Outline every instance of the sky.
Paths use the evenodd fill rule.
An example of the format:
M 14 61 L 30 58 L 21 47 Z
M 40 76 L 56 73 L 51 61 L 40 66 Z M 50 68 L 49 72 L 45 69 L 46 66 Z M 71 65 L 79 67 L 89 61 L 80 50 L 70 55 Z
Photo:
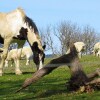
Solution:
M 71 21 L 72 23 L 76 23 L 80 26 L 84 26 L 89 25 L 92 27 L 100 34 L 100 0 L 0 0 L 0 12 L 9 12 L 19 7 L 20 7 L 24 10 L 28 17 L 32 18 L 36 24 L 38 28 L 43 28 L 47 26 L 48 25 L 53 25 L 59 23 L 61 21 Z
M 76 23 L 81 26 L 88 25 L 89 25 L 95 29 L 96 31 L 100 32 L 100 0 L 0 0 L 0 12 L 9 12 L 19 7 L 23 8 L 26 14 L 35 21 L 36 25 L 41 28 L 51 24 L 52 25 L 64 20 L 69 21 L 73 22 L 71 23 Z

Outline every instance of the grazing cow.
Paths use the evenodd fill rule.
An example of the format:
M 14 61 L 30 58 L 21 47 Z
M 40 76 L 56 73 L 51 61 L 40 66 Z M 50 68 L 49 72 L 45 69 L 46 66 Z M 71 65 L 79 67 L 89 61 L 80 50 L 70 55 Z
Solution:
M 93 50 L 93 54 L 96 56 L 98 55 L 96 54 L 100 52 L 100 43 L 100 42 L 97 42 L 94 46 Z M 99 51 L 99 52 L 98 52 L 98 51 Z
M 96 55 L 98 57 L 100 57 L 100 51 L 99 49 Z
M 12 61 L 11 67 L 14 61 L 15 65 L 15 73 L 17 74 L 19 73 L 16 73 L 20 71 L 19 69 L 20 65 L 19 63 L 20 59 L 25 57 L 26 59 L 26 65 L 29 65 L 30 61 L 30 60 L 33 56 L 33 53 L 30 47 L 31 46 L 25 46 L 25 47 L 18 49 L 17 48 L 15 49 L 9 50 L 7 57 L 5 61 L 5 67 L 9 67 L 8 66 L 9 61 Z M 16 72 L 16 70 L 19 70 L 19 71 Z M 41 68 L 42 67 L 38 68 L 41 69 Z M 21 73 L 23 72 L 19 72 Z
M 80 59 L 82 57 L 82 53 L 85 49 L 85 43 L 81 42 L 75 42 L 74 44 L 79 56 Z M 70 51 L 70 50 L 69 48 L 68 51 L 66 53 L 67 55 Z
M 26 46 L 22 48 L 21 58 L 24 57 L 26 58 L 26 65 L 29 65 L 30 61 L 30 60 L 33 56 L 33 53 L 30 47 L 31 46 Z M 41 69 L 40 67 L 39 69 Z
M 22 40 L 26 40 L 28 41 L 34 55 L 33 58 L 33 60 L 37 67 L 38 68 L 43 66 L 44 58 L 45 57 L 44 50 L 45 46 L 42 46 L 41 40 L 39 36 L 39 33 L 37 27 L 33 21 L 29 18 L 21 8 L 17 8 L 17 9 L 11 12 L 5 13 L 0 13 L 0 43 L 4 44 L 3 51 L 0 64 L 0 76 L 2 76 L 3 72 L 3 68 L 5 60 L 7 56 L 9 46 L 13 40 L 21 40 L 20 44 L 21 44 Z M 20 74 L 21 71 L 19 71 L 21 69 L 17 70 L 15 70 L 20 72 L 15 72 Z
M 22 48 L 18 49 L 13 49 L 8 52 L 7 57 L 5 61 L 5 67 L 8 67 L 8 63 L 10 60 L 14 62 L 15 64 L 15 73 L 19 75 L 23 73 L 20 71 L 19 64 L 20 57 L 22 49 Z
M 20 60 L 20 59 L 25 57 L 26 61 L 26 65 L 29 65 L 30 61 L 30 60 L 33 56 L 33 53 L 30 47 L 31 46 L 25 46 L 25 47 L 18 49 L 13 49 L 8 52 L 7 59 L 5 61 L 5 67 L 8 67 L 8 61 L 13 60 L 14 62 L 15 58 L 16 58 Z M 19 56 L 19 50 L 21 52 Z M 41 69 L 40 67 L 39 69 Z M 18 55 L 18 56 L 17 57 L 17 55 Z
M 29 46 L 24 46 L 21 51 L 21 55 L 19 56 L 22 57 L 18 59 L 20 59 L 25 57 L 26 59 L 26 65 L 29 65 L 30 61 L 30 60 L 33 56 L 33 53 L 30 46 L 28 45 Z M 17 55 L 16 49 L 17 49 L 18 45 L 17 43 L 12 43 L 9 48 L 10 51 L 8 53 L 7 58 L 5 62 L 5 67 L 8 67 L 8 61 L 12 59 L 13 60 L 14 60 Z M 21 47 L 19 50 L 18 48 L 18 51 L 20 51 Z M 13 51 L 13 49 L 14 49 L 14 50 Z M 15 54 L 15 57 L 14 56 Z M 10 56 L 10 57 L 9 58 L 9 56 Z M 12 56 L 13 56 L 13 57 L 12 58 Z

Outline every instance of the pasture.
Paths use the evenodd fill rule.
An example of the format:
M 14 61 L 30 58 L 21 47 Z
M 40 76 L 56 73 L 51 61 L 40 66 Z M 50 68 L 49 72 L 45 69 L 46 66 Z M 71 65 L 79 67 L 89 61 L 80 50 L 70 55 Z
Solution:
M 46 76 L 42 78 L 42 79 L 35 83 L 18 93 L 15 93 L 16 90 L 20 88 L 26 78 L 28 78 L 32 76 L 32 72 L 33 74 L 36 70 L 36 68 L 32 61 L 31 60 L 31 64 L 28 66 L 25 65 L 26 61 L 25 60 L 21 60 L 21 69 L 23 73 L 23 75 L 15 75 L 14 71 L 14 67 L 12 67 L 4 68 L 4 72 L 5 74 L 1 77 L 0 78 L 0 100 L 83 100 L 88 100 L 90 99 L 95 100 L 99 100 L 100 98 L 100 91 L 97 90 L 91 93 L 75 93 L 77 92 L 72 93 L 66 88 L 65 84 L 68 80 L 70 77 L 70 71 L 67 66 L 62 66 L 55 70 L 53 72 Z M 93 71 L 100 67 L 100 58 L 95 57 L 91 55 L 87 56 L 83 56 L 80 61 L 81 61 L 82 64 L 85 72 L 88 73 Z M 45 64 L 49 62 L 50 60 L 50 58 L 46 58 L 45 60 Z

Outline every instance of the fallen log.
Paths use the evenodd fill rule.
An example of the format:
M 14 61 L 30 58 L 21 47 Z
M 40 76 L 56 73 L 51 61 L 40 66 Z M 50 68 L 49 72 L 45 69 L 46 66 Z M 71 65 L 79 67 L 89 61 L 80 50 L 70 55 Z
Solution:
M 100 72 L 95 71 L 95 72 L 88 75 L 85 74 L 83 70 L 82 65 L 81 65 L 79 60 L 77 51 L 74 45 L 71 45 L 70 48 L 70 53 L 68 54 L 66 54 L 62 56 L 52 60 L 46 65 L 41 69 L 35 72 L 31 78 L 26 79 L 21 88 L 18 90 L 16 91 L 18 92 L 23 89 L 27 87 L 33 83 L 36 82 L 44 76 L 50 73 L 55 69 L 62 65 L 67 65 L 69 68 L 71 73 L 71 77 L 68 83 L 67 83 L 70 90 L 75 91 L 79 89 L 79 88 L 84 86 L 85 88 L 84 87 L 84 91 L 88 91 L 86 90 L 85 89 L 91 88 L 91 85 L 90 87 L 87 85 L 89 85 L 96 82 L 98 81 L 96 81 L 94 82 L 92 79 L 97 76 L 100 75 L 100 74 L 97 74 Z

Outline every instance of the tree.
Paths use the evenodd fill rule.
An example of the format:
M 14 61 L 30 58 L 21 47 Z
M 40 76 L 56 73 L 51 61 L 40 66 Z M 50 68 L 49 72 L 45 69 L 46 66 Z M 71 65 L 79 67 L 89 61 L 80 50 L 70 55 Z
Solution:
M 40 29 L 41 38 L 42 40 L 46 45 L 46 50 L 51 50 L 53 55 L 57 54 L 56 53 L 56 50 L 54 46 L 54 43 L 52 30 L 51 26 L 47 26 L 45 30 L 44 29 Z
M 47 26 L 46 29 L 43 29 L 40 31 L 42 39 L 46 44 L 47 46 L 47 50 L 51 50 L 52 52 L 52 54 L 61 54 L 61 55 L 65 54 L 69 47 L 69 43 L 72 42 L 84 42 L 86 45 L 86 51 L 85 49 L 86 54 L 90 54 L 93 49 L 94 44 L 100 40 L 100 36 L 96 33 L 94 29 L 88 25 L 86 25 L 83 29 L 76 24 L 74 24 L 69 21 L 61 21 L 60 23 L 54 26 Z M 55 44 L 55 40 L 58 40 L 56 41 L 57 43 L 57 47 Z M 58 47 L 59 49 L 56 48 Z
M 93 49 L 94 44 L 98 41 L 95 30 L 88 25 L 84 27 L 82 36 L 82 40 L 86 45 L 86 54 L 89 53 L 90 54 Z
M 79 27 L 75 24 L 71 24 L 71 22 L 68 22 L 64 21 L 60 23 L 59 22 L 59 26 L 58 24 L 57 26 L 54 30 L 54 32 L 53 32 L 55 36 L 59 39 L 60 43 L 60 50 L 62 55 L 65 54 L 68 49 L 70 41 L 71 42 L 76 42 L 81 40 L 81 31 Z

